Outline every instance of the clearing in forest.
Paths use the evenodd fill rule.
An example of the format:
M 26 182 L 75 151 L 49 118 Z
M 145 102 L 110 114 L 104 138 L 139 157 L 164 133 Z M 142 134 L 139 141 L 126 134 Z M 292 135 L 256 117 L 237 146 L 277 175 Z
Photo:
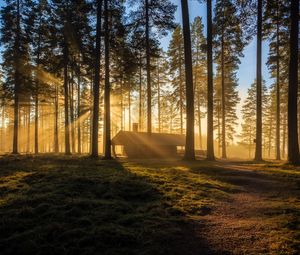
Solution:
M 272 163 L 256 164 L 249 162 L 226 162 L 220 161 L 213 163 L 202 161 L 191 163 L 175 160 L 100 161 L 82 157 L 22 156 L 15 157 L 8 156 L 0 158 L 0 254 L 179 254 L 297 254 L 300 250 L 300 170 L 292 167 Z

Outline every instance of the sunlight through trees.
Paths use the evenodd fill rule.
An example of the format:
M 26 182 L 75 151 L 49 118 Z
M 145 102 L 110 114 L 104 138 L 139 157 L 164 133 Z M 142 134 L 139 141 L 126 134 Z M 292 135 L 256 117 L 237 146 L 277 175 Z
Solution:
M 297 164 L 299 157 L 300 106 L 298 96 L 299 61 L 298 44 L 297 1 L 249 1 L 235 0 L 199 1 L 208 14 L 205 20 L 201 15 L 190 21 L 189 13 L 190 1 L 184 0 L 176 5 L 171 1 L 145 0 L 134 1 L 100 0 L 87 1 L 83 0 L 70 1 L 44 0 L 37 1 L 17 0 L 5 0 L 1 7 L 0 131 L 0 153 L 43 153 L 88 154 L 94 157 L 102 155 L 106 158 L 112 158 L 111 140 L 121 131 L 156 133 L 186 135 L 186 146 L 178 146 L 178 152 L 191 161 L 196 156 L 214 160 L 216 156 L 221 158 L 268 159 L 286 159 Z M 245 47 L 253 41 L 257 41 L 257 76 L 246 95 L 241 96 L 240 82 L 237 75 Z M 265 64 L 269 70 L 272 83 L 265 86 L 262 70 Z M 267 63 L 262 63 L 262 44 L 268 42 L 269 54 Z M 167 47 L 160 43 L 165 36 L 169 39 Z M 177 11 L 182 14 L 181 23 L 176 20 Z M 115 154 L 125 154 L 122 149 Z

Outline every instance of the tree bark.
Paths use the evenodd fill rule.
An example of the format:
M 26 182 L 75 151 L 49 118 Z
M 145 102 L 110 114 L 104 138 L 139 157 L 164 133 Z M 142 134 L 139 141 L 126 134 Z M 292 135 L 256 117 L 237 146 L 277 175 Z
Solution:
M 276 53 L 277 57 L 276 62 L 276 80 L 277 78 L 276 85 L 276 160 L 280 160 L 281 159 L 280 154 L 280 58 L 280 52 L 279 45 L 280 41 L 279 34 L 279 25 L 280 27 L 279 20 L 279 0 L 277 0 L 277 12 L 276 37 L 277 38 L 276 45 Z
M 44 107 L 42 104 L 40 108 L 41 116 L 40 115 L 41 119 L 41 130 L 40 134 L 41 138 L 40 140 L 41 146 L 39 146 L 43 149 L 41 149 L 42 153 L 45 153 L 45 135 L 44 120 L 45 111 L 44 113 Z
M 40 81 L 36 80 L 36 85 L 35 104 L 35 126 L 34 143 L 34 150 L 35 154 L 37 154 L 39 153 L 38 140 L 38 126 L 39 117 L 38 119 L 39 109 L 39 91 L 38 93 L 39 87 L 39 82 Z
M 198 123 L 199 121 L 198 125 L 199 139 L 199 149 L 202 150 L 202 126 L 201 119 L 202 121 L 201 114 L 201 110 L 200 99 L 198 99 Z
M 146 28 L 145 26 L 146 34 L 146 61 L 147 81 L 147 131 L 150 135 L 152 132 L 152 100 L 151 81 L 151 70 L 150 51 L 150 37 L 149 18 L 149 0 L 145 0 L 146 22 Z
M 15 60 L 15 64 L 14 83 L 14 126 L 13 131 L 14 129 L 13 136 L 13 154 L 18 154 L 18 148 L 19 128 L 19 96 L 20 76 L 20 70 L 19 72 L 20 64 L 20 35 L 21 30 L 20 25 L 20 0 L 17 0 L 17 29 L 15 45 L 15 57 L 14 55 Z
M 297 113 L 298 83 L 298 47 L 299 35 L 298 37 L 299 29 L 299 0 L 291 0 L 291 19 L 290 42 L 290 53 L 289 74 L 288 97 L 288 159 L 289 163 L 294 164 L 299 164 L 299 145 L 298 140 L 297 117 Z
M 75 153 L 75 125 L 74 108 L 74 71 L 75 70 L 71 70 L 71 80 L 69 84 L 69 88 L 70 94 L 69 98 L 70 108 L 70 117 L 71 125 L 70 123 L 71 133 L 71 143 L 72 153 Z M 73 69 L 73 67 L 71 68 Z
M 121 131 L 125 130 L 124 129 L 124 118 L 123 114 L 124 116 L 123 97 L 123 81 L 124 83 L 123 78 L 122 76 L 121 81 L 120 93 L 121 95 Z
M 287 117 L 285 113 L 284 117 L 283 126 L 282 142 L 282 158 L 285 159 L 286 157 L 286 145 L 287 129 Z
M 66 155 L 70 155 L 71 154 L 70 149 L 70 132 L 69 113 L 69 99 L 68 80 L 68 46 L 66 41 L 65 40 L 64 50 L 63 55 L 64 53 L 64 96 L 65 120 L 65 153 Z
M 263 0 L 258 0 L 257 26 L 257 65 L 256 76 L 257 76 L 256 80 L 257 84 L 256 107 L 256 119 L 257 117 L 256 124 L 256 143 L 255 160 L 258 161 L 262 161 L 262 4 Z
M 42 13 L 40 9 L 39 23 L 38 42 L 37 57 L 37 61 L 36 78 L 35 83 L 36 81 L 35 92 L 35 115 L 34 140 L 34 153 L 37 154 L 39 153 L 39 138 L 38 140 L 39 133 L 39 129 L 38 131 L 39 125 L 39 115 L 38 117 L 39 111 L 39 79 L 38 74 L 40 70 L 40 58 L 41 38 L 41 25 Z
M 214 149 L 214 137 L 213 116 L 213 81 L 213 64 L 212 41 L 212 2 L 211 0 L 207 0 L 207 159 L 210 160 L 215 160 Z
M 31 103 L 29 100 L 29 103 L 27 115 L 27 145 L 26 152 L 29 153 L 30 151 L 30 144 L 31 138 L 30 140 L 31 126 L 31 121 L 30 116 L 31 118 L 31 110 L 30 103 Z
M 178 51 L 179 57 L 179 91 L 180 109 L 180 133 L 182 136 L 183 132 L 183 89 L 182 72 L 182 66 L 181 57 L 182 53 L 181 44 L 180 42 L 179 49 L 179 53 Z
M 160 69 L 159 62 L 158 60 L 158 64 L 157 66 L 158 70 L 157 74 L 158 80 L 157 88 L 158 100 L 157 98 L 158 102 L 158 132 L 161 133 L 161 93 L 160 89 L 161 91 L 160 84 Z
M 54 152 L 57 153 L 59 152 L 58 135 L 58 107 L 59 109 L 58 100 L 58 86 L 56 83 L 55 88 L 55 112 L 54 117 L 55 115 L 54 124 Z
M 77 128 L 78 149 L 77 147 L 78 154 L 81 154 L 82 152 L 81 135 L 81 100 L 81 78 L 80 61 L 80 54 L 79 57 L 79 63 L 78 76 L 77 93 L 77 123 L 78 129 Z
M 111 122 L 110 113 L 110 53 L 109 55 L 110 48 L 109 35 L 108 4 L 108 0 L 104 0 L 105 22 L 105 81 L 104 102 L 105 107 L 104 138 L 104 158 L 106 159 L 110 159 L 112 158 L 111 153 L 111 125 L 110 120 Z
M 222 29 L 221 48 L 221 96 L 222 118 L 222 158 L 225 159 L 227 158 L 226 147 L 226 103 L 225 78 L 225 70 L 224 51 L 224 28 L 222 25 Z M 223 10 L 223 14 L 224 16 L 224 12 Z
M 98 0 L 97 3 L 97 13 L 96 34 L 96 45 L 95 52 L 94 75 L 93 96 L 94 100 L 93 101 L 93 106 L 92 127 L 92 134 L 91 144 L 92 142 L 91 149 L 91 156 L 94 157 L 98 157 L 99 153 L 98 139 L 99 135 L 99 104 L 100 98 L 99 100 L 100 88 L 100 71 L 101 49 L 101 22 L 102 4 L 103 0 Z
M 140 50 L 139 65 L 140 65 L 139 68 L 139 131 L 143 130 L 142 129 L 142 55 Z
M 128 99 L 128 129 L 130 132 L 132 127 L 131 122 L 131 91 L 130 84 L 129 84 Z
M 1 152 L 5 152 L 5 145 L 7 141 L 6 142 L 5 129 L 6 129 L 5 126 L 5 107 L 3 104 L 2 108 L 1 123 L 1 137 L 0 150 Z
M 218 106 L 217 113 L 218 125 L 217 123 L 218 129 L 218 155 L 220 158 L 221 154 L 221 139 L 222 141 L 221 136 L 221 100 L 218 100 Z
M 268 155 L 270 159 L 271 151 L 272 138 L 273 124 L 273 118 L 272 116 L 269 129 L 269 133 L 268 144 L 269 142 Z M 279 153 L 280 154 L 280 150 Z M 278 156 L 280 157 L 280 155 Z M 280 145 L 279 146 L 280 148 Z M 277 151 L 276 152 L 277 154 Z
M 192 59 L 191 48 L 191 41 L 190 28 L 189 15 L 188 4 L 187 0 L 181 0 L 182 10 L 183 29 L 185 61 L 186 86 L 186 113 L 187 117 L 186 126 L 186 141 L 184 159 L 187 160 L 195 160 L 195 155 L 194 132 L 194 98 L 193 75 Z

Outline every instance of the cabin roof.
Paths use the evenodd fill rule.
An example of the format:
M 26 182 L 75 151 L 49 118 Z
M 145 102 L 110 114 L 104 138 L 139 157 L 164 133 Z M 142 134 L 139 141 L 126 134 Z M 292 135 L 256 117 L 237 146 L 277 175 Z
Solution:
M 185 146 L 185 135 L 172 134 L 160 133 L 153 133 L 149 134 L 145 132 L 136 132 L 124 131 L 120 131 L 112 140 L 112 144 L 117 145 L 126 145 L 130 144 L 141 145 L 159 145 L 180 146 Z

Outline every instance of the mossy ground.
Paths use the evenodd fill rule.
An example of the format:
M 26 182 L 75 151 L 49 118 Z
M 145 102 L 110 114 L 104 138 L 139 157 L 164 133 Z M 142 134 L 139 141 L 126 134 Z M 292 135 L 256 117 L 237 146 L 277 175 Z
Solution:
M 0 157 L 0 254 L 174 254 L 297 254 L 300 250 L 300 170 L 289 166 L 271 163 L 260 164 L 220 162 L 212 163 L 201 161 L 189 163 L 178 160 L 143 160 L 131 161 L 127 160 L 109 161 L 95 160 L 84 157 L 69 157 L 45 155 L 36 157 L 32 156 Z

